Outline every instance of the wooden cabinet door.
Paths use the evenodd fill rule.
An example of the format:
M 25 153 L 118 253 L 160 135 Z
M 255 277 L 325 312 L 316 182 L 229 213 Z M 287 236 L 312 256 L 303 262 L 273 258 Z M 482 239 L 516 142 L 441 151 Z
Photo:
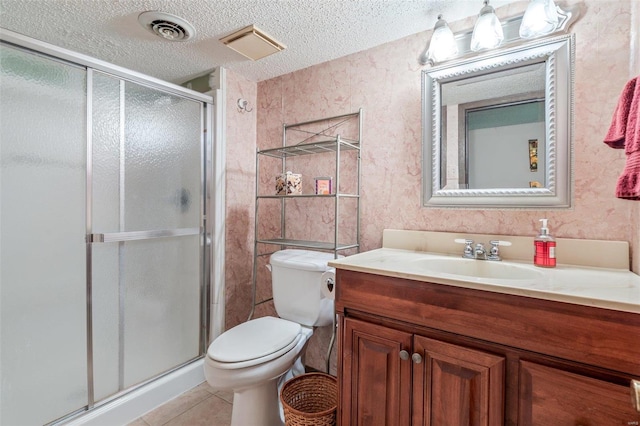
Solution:
M 627 426 L 640 424 L 640 415 L 632 406 L 629 387 L 622 386 L 521 360 L 520 367 L 519 413 L 519 426 Z
M 400 351 L 411 351 L 411 334 L 345 317 L 344 323 L 341 388 L 342 417 L 340 422 L 344 426 L 362 426 L 367 425 L 406 426 L 410 424 L 411 361 L 400 357 Z
M 414 352 L 423 357 L 420 363 L 413 363 L 413 425 L 438 426 L 503 426 L 504 413 L 505 359 L 502 357 L 423 337 L 417 335 L 414 340 Z

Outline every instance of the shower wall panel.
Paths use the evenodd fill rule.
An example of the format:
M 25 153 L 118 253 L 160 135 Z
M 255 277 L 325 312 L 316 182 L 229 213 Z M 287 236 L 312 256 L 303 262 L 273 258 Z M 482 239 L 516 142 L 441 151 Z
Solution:
M 0 401 L 0 425 L 43 424 L 87 405 L 87 365 L 85 225 L 86 109 L 86 73 L 84 69 L 19 50 L 9 46 L 0 45 L 0 268 L 0 326 L 1 342 L 0 365 L 1 382 Z
M 205 104 L 179 91 L 148 81 L 84 67 L 0 43 L 0 293 L 0 425 L 47 424 L 84 411 L 125 394 L 130 389 L 199 358 L 203 353 L 208 303 L 202 303 L 208 284 L 204 246 L 205 218 Z

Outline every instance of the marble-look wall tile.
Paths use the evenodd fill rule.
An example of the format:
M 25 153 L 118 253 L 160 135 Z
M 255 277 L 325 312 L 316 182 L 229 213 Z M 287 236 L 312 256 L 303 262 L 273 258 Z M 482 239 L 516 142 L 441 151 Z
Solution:
M 602 140 L 607 131 L 620 91 L 629 78 L 632 11 L 632 0 L 571 0 L 564 3 L 581 6 L 584 14 L 573 28 L 576 38 L 574 137 L 574 202 L 571 210 L 497 210 L 424 208 L 421 204 L 421 70 L 416 58 L 430 38 L 430 30 L 332 61 L 269 80 L 258 83 L 257 144 L 261 149 L 281 145 L 282 125 L 364 109 L 362 153 L 361 251 L 381 247 L 382 230 L 386 228 L 487 233 L 531 236 L 537 231 L 539 218 L 547 216 L 553 234 L 559 237 L 629 241 L 632 248 L 635 271 L 639 270 L 640 235 L 640 207 L 632 202 L 617 199 L 614 194 L 617 178 L 624 165 L 624 154 L 605 145 Z M 508 17 L 523 12 L 528 2 L 520 1 L 496 10 L 500 17 Z M 455 31 L 472 28 L 475 17 L 449 23 Z M 301 223 L 313 223 L 317 212 L 311 212 Z M 308 358 L 317 360 L 324 356 L 313 351 Z M 300 209 L 295 214 L 305 216 L 305 209 Z
M 251 306 L 251 292 L 253 256 L 255 203 L 255 152 L 257 109 L 257 84 L 227 70 L 226 119 L 226 253 L 225 259 L 226 323 L 227 329 L 247 320 Z M 246 100 L 253 111 L 249 112 L 239 110 L 237 103 L 239 97 Z
M 429 209 L 421 207 L 420 191 L 421 185 L 420 68 L 416 62 L 416 56 L 424 46 L 430 32 L 423 33 L 278 78 L 282 102 L 282 123 L 302 120 L 364 108 L 362 208 L 362 248 L 366 250 L 379 247 L 382 228 L 424 229 L 448 231 L 472 231 L 481 226 L 484 232 L 503 234 L 532 235 L 536 230 L 538 217 L 547 216 L 556 235 L 575 238 L 616 239 L 630 241 L 636 247 L 628 227 L 616 224 L 629 223 L 631 216 L 629 203 L 614 198 L 613 189 L 625 156 L 602 143 L 620 90 L 628 78 L 630 32 L 625 23 L 630 22 L 630 3 L 623 1 L 590 1 L 582 2 L 586 13 L 573 27 L 576 34 L 575 121 L 574 206 L 572 210 L 558 211 L 471 210 L 461 209 Z M 498 10 L 502 17 L 519 13 L 527 6 L 518 2 Z M 258 83 L 260 91 L 276 87 L 272 81 Z M 454 28 L 461 29 L 461 23 L 451 23 Z M 466 19 L 463 24 L 468 26 L 473 19 Z M 271 98 L 278 97 L 270 90 Z
M 257 128 L 261 130 L 257 134 L 256 144 L 262 149 L 274 148 L 280 146 L 282 142 L 283 110 L 283 101 L 282 90 L 283 80 L 280 76 L 273 79 L 262 82 L 258 85 L 258 92 L 257 97 L 258 101 L 257 118 Z
M 636 250 L 632 253 L 632 257 L 631 261 L 634 273 L 640 274 L 640 203 L 635 203 L 635 213 L 632 214 L 631 225 L 631 229 L 632 235 L 635 235 L 635 244 Z
M 550 217 L 555 235 L 574 238 L 615 239 L 631 241 L 634 269 L 639 271 L 640 255 L 640 206 L 613 197 L 613 188 L 625 160 L 623 152 L 610 149 L 601 142 L 620 90 L 628 78 L 629 38 L 630 7 L 628 2 L 606 1 L 587 1 L 585 14 L 574 28 L 576 34 L 575 115 L 575 207 L 568 211 L 495 211 L 448 209 L 426 209 L 421 206 L 420 68 L 414 59 L 429 38 L 430 32 L 422 33 L 360 53 L 256 84 L 228 72 L 227 153 L 227 328 L 245 320 L 250 308 L 254 216 L 255 145 L 263 149 L 282 144 L 282 124 L 352 112 L 359 107 L 364 107 L 361 234 L 362 251 L 381 246 L 382 228 L 395 228 L 471 232 L 480 228 L 487 233 L 533 235 L 540 215 Z M 316 210 L 313 216 L 300 218 L 301 228 L 313 235 L 326 216 Z M 270 298 L 270 278 L 264 272 L 258 275 L 258 301 Z M 254 114 L 237 112 L 236 102 L 242 96 L 258 109 Z M 311 349 L 308 357 L 313 364 L 322 364 L 321 343 Z M 519 2 L 497 11 L 502 16 L 510 16 L 523 10 Z M 454 31 L 470 28 L 473 18 L 450 23 Z M 265 165 L 264 184 L 267 188 L 273 184 Z M 265 232 L 278 232 L 276 221 L 265 228 Z M 311 179 L 318 171 L 304 173 Z M 304 208 L 294 213 L 304 216 Z
M 350 93 L 344 90 L 344 82 L 349 80 L 348 63 L 343 59 L 337 59 L 295 72 L 282 77 L 282 95 L 284 123 L 291 124 L 351 112 Z
M 640 274 L 640 202 L 635 202 L 634 205 L 631 218 L 631 231 L 634 236 L 635 240 L 633 244 L 636 249 L 633 253 L 631 261 L 632 263 L 634 272 Z M 630 44 L 636 50 L 631 52 L 632 63 L 630 65 L 630 77 L 636 76 L 640 76 L 640 32 L 636 31 L 632 31 L 632 37 L 634 37 Z M 634 2 L 631 6 L 630 28 L 640 28 L 640 3 Z

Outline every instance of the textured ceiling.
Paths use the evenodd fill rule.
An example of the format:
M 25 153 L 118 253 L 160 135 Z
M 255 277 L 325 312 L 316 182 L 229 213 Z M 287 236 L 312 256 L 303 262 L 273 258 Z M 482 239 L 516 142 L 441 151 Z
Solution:
M 253 81 L 260 81 L 360 51 L 432 28 L 440 12 L 449 22 L 477 14 L 482 5 L 482 0 L 163 0 L 0 0 L 0 27 L 174 83 L 180 83 L 208 72 L 218 66 L 223 66 Z M 231 50 L 219 42 L 220 38 L 252 23 L 288 47 L 283 51 L 254 62 Z M 156 10 L 181 16 L 196 28 L 196 37 L 186 42 L 170 42 L 162 39 L 141 27 L 137 20 L 139 13 L 150 10 Z M 512 0 L 494 0 L 490 3 L 496 7 L 512 2 Z

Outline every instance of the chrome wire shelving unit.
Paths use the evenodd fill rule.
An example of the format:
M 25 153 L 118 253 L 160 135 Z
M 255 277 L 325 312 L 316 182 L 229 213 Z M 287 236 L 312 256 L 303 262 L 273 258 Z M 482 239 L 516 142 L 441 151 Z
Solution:
M 248 319 L 251 319 L 257 306 L 273 299 L 256 301 L 259 258 L 270 255 L 276 251 L 291 248 L 317 250 L 332 253 L 336 259 L 344 251 L 358 252 L 360 247 L 360 185 L 362 118 L 362 108 L 357 112 L 287 125 L 283 125 L 282 146 L 256 151 L 256 162 L 255 237 L 252 282 L 252 308 Z M 269 159 L 274 163 L 273 174 L 284 173 L 289 169 L 291 160 L 304 156 L 313 156 L 320 154 L 331 154 L 322 156 L 322 163 L 327 175 L 332 175 L 333 191 L 329 194 L 318 194 L 278 195 L 265 193 L 261 185 L 261 160 Z M 308 200 L 311 207 L 312 199 L 333 199 L 333 208 L 331 226 L 327 225 L 326 232 L 315 240 L 291 238 L 287 226 L 287 204 L 295 200 Z M 272 204 L 277 212 L 270 216 L 268 220 L 277 220 L 275 216 L 280 215 L 279 233 L 259 237 L 261 233 L 261 224 L 260 209 L 263 204 L 268 202 Z M 352 232 L 353 240 L 341 241 L 341 214 L 350 216 L 355 227 Z M 344 161 L 350 161 L 352 157 L 356 173 L 350 173 L 348 179 L 356 181 L 342 182 Z M 335 325 L 327 357 L 327 373 L 329 370 L 329 359 L 335 337 Z M 348 203 L 351 209 L 345 209 L 344 203 Z M 314 214 L 309 206 L 308 215 Z

